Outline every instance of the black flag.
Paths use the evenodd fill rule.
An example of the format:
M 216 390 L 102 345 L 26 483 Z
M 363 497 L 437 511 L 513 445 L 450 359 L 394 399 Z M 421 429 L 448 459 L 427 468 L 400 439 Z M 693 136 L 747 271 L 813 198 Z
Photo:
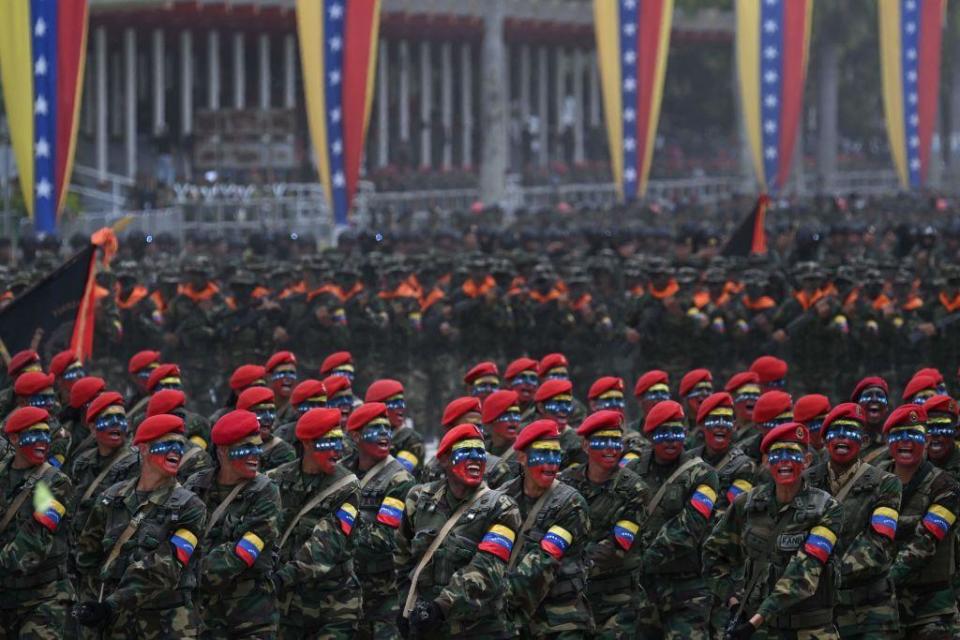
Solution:
M 747 256 L 751 254 L 766 254 L 767 246 L 765 226 L 765 216 L 767 207 L 769 203 L 769 197 L 763 193 L 758 199 L 752 211 L 741 223 L 731 236 L 721 252 L 721 256 Z

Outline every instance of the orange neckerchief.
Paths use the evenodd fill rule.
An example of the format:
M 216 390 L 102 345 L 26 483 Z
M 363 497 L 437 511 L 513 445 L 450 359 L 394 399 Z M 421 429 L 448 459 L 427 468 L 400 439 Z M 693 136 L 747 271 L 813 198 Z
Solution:
M 164 313 L 167 308 L 168 304 L 163 298 L 159 290 L 157 290 L 150 294 L 150 298 L 154 303 L 160 313 Z
M 871 307 L 875 310 L 881 310 L 888 306 L 892 302 L 885 294 L 881 293 L 871 303 Z
M 338 293 L 338 297 L 344 302 L 351 300 L 354 297 L 364 290 L 364 286 L 361 282 L 357 281 L 349 290 L 344 292 L 339 286 L 335 287 Z
M 421 296 L 419 299 L 419 303 L 421 312 L 425 312 L 438 301 L 445 297 L 444 291 L 438 287 L 434 287 L 426 296 Z
M 735 295 L 740 294 L 744 290 L 745 286 L 742 282 L 738 282 L 733 280 L 729 280 L 725 283 L 724 290 L 726 294 Z
M 724 306 L 729 302 L 730 298 L 729 294 L 725 290 L 717 300 L 712 299 L 709 291 L 699 291 L 693 297 L 693 302 L 697 309 L 701 309 L 711 302 L 716 306 L 720 307 Z
M 921 308 L 924 304 L 922 299 L 918 296 L 911 294 L 908 298 L 904 303 L 900 305 L 900 309 L 906 311 L 912 311 Z
M 667 286 L 661 290 L 656 289 L 651 283 L 649 290 L 650 295 L 659 300 L 662 300 L 674 296 L 679 290 L 679 284 L 673 279 L 671 279 Z
M 251 297 L 255 299 L 261 299 L 266 298 L 270 296 L 271 292 L 268 288 L 261 286 L 257 286 L 251 294 Z
M 287 287 L 279 294 L 278 299 L 285 299 L 298 294 L 306 294 L 306 285 L 302 280 L 293 285 Z
M 530 291 L 529 294 L 530 299 L 540 304 L 544 304 L 557 299 L 561 296 L 561 292 L 557 288 L 553 288 L 546 294 L 541 294 L 535 290 Z
M 406 280 L 405 282 L 415 294 L 415 297 L 419 298 L 422 293 L 422 287 L 416 275 L 417 274 L 411 274 Z
M 581 296 L 573 303 L 572 308 L 577 311 L 581 310 L 592 302 L 592 294 L 586 293 Z
M 952 313 L 960 309 L 960 293 L 956 294 L 952 300 L 947 298 L 943 292 L 940 292 L 938 297 L 940 302 L 948 313 Z
M 137 305 L 142 300 L 147 297 L 149 293 L 146 287 L 137 285 L 130 294 L 127 300 L 123 300 L 118 292 L 115 298 L 116 303 L 119 308 L 126 310 L 130 309 Z
M 97 285 L 96 284 L 94 294 L 95 302 L 98 302 L 104 298 L 109 296 L 110 294 L 109 290 L 101 286 Z
M 494 279 L 491 275 L 487 275 L 483 282 L 478 285 L 472 278 L 468 278 L 463 284 L 461 289 L 464 294 L 471 298 L 475 298 L 484 295 L 493 289 L 497 285 Z
M 645 290 L 643 284 L 637 284 L 631 288 L 628 292 L 629 295 L 633 297 L 641 297 L 645 294 Z
M 806 293 L 802 290 L 794 292 L 794 297 L 801 306 L 804 311 L 808 310 L 810 307 L 823 297 L 824 291 L 818 290 L 808 297 Z
M 390 291 L 381 291 L 377 294 L 379 298 L 385 300 L 390 300 L 402 298 L 416 298 L 418 297 L 414 289 L 407 282 L 401 282 L 396 288 Z
M 762 311 L 776 307 L 776 303 L 770 296 L 761 296 L 756 299 L 751 299 L 748 295 L 744 295 L 741 299 L 742 302 L 747 309 L 753 311 Z
M 307 293 L 307 301 L 309 302 L 320 295 L 329 294 L 334 296 L 343 301 L 343 295 L 340 289 L 337 285 L 326 283 Z
M 208 301 L 218 294 L 220 290 L 216 285 L 211 282 L 208 282 L 204 289 L 198 292 L 193 289 L 191 285 L 180 285 L 178 289 L 178 293 L 190 299 L 196 303 Z

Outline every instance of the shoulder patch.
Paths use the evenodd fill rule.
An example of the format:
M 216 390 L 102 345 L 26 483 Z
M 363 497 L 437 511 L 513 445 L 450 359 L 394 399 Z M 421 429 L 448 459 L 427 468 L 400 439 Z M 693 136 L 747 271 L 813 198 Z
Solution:
M 633 521 L 625 520 L 620 520 L 615 525 L 613 531 L 614 538 L 616 542 L 623 550 L 628 551 L 632 546 L 635 540 L 635 536 L 639 530 L 639 525 Z
M 264 543 L 262 539 L 253 532 L 246 532 L 236 545 L 234 550 L 237 556 L 246 563 L 248 567 L 252 567 L 256 561 L 264 547 Z
M 197 538 L 193 533 L 186 529 L 179 529 L 171 536 L 170 541 L 173 546 L 176 558 L 182 566 L 186 566 L 193 554 L 197 544 Z
M 622 468 L 626 466 L 634 460 L 639 459 L 640 456 L 634 452 L 626 452 L 621 458 L 618 465 Z
M 487 552 L 499 558 L 505 562 L 508 561 L 511 554 L 516 535 L 513 530 L 503 525 L 497 524 L 492 526 L 484 536 L 478 546 L 478 550 Z
M 34 513 L 34 518 L 43 526 L 52 532 L 56 531 L 62 518 L 66 511 L 64 505 L 54 498 L 51 497 L 47 503 L 42 509 Z
M 726 496 L 728 503 L 732 504 L 738 496 L 748 492 L 754 487 L 749 481 L 742 479 L 737 479 L 731 484 L 726 493 Z
M 948 509 L 938 504 L 933 504 L 929 508 L 922 521 L 925 528 L 939 541 L 943 540 L 956 520 L 956 515 Z
M 404 501 L 388 496 L 382 502 L 377 515 L 377 522 L 393 528 L 399 528 L 405 507 Z
M 358 511 L 353 505 L 348 502 L 346 502 L 341 505 L 336 514 L 341 529 L 344 535 L 349 535 L 353 528 Z
M 873 511 L 871 519 L 871 528 L 877 533 L 891 540 L 894 540 L 897 528 L 898 518 L 898 511 L 887 507 L 879 507 Z
M 552 526 L 541 540 L 540 545 L 543 550 L 557 560 L 561 559 L 569 546 L 573 542 L 573 537 L 571 533 L 562 527 L 558 526 Z
M 810 532 L 804 546 L 804 551 L 807 555 L 815 558 L 823 564 L 827 562 L 832 552 L 834 544 L 836 543 L 837 537 L 830 529 L 822 526 L 816 526 Z
M 419 463 L 419 458 L 414 454 L 405 450 L 397 452 L 396 459 L 407 471 L 411 473 L 415 470 Z
M 706 519 L 709 519 L 713 510 L 717 495 L 715 491 L 710 486 L 705 484 L 700 484 L 691 497 L 690 502 L 691 506 Z

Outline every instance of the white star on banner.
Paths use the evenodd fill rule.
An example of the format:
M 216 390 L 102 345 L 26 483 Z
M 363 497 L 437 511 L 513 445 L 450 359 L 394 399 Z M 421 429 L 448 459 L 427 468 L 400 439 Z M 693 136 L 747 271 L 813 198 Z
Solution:
M 777 149 L 774 147 L 767 147 L 765 150 L 765 157 L 768 159 L 775 159 L 777 156 Z
M 910 169 L 914 170 L 918 170 L 921 168 L 921 164 L 919 159 L 918 158 L 914 158 L 909 162 Z
M 625 0 L 624 3 L 624 7 L 631 10 L 636 8 L 636 0 Z
M 40 76 L 46 75 L 47 71 L 47 62 L 45 56 L 41 55 L 37 59 L 35 63 L 34 70 L 35 75 Z
M 916 58 L 917 54 L 917 53 L 915 48 L 911 48 L 906 51 L 906 55 L 909 60 L 912 60 Z
M 629 168 L 624 171 L 624 179 L 628 182 L 632 182 L 636 180 L 637 176 L 637 173 L 633 168 Z
M 636 82 L 633 78 L 629 78 L 624 81 L 624 91 L 628 93 L 634 92 L 636 88 Z
M 38 95 L 35 104 L 35 113 L 41 115 L 47 115 L 48 111 L 48 105 L 47 101 L 43 95 Z
M 46 178 L 42 178 L 38 184 L 37 182 L 36 190 L 38 198 L 50 198 L 52 191 L 52 186 Z
M 628 22 L 623 25 L 623 31 L 626 36 L 634 36 L 636 32 L 636 25 L 632 22 Z
M 910 147 L 914 147 L 915 148 L 919 146 L 919 140 L 918 136 L 911 136 L 909 140 L 909 143 Z
M 919 122 L 919 118 L 917 114 L 911 114 L 909 117 L 909 123 L 914 126 L 917 126 Z
M 772 120 L 768 120 L 764 122 L 764 128 L 765 132 L 771 134 L 777 132 L 777 125 L 776 121 Z
M 339 108 L 330 110 L 330 117 L 333 123 L 337 123 L 341 120 L 341 112 Z
M 43 18 L 41 17 L 36 20 L 34 32 L 37 37 L 41 37 L 45 36 L 46 30 L 46 24 Z
M 329 40 L 328 44 L 331 51 L 337 52 L 341 50 L 342 46 L 342 40 L 339 36 L 335 36 Z
M 343 6 L 338 3 L 331 5 L 329 11 L 329 15 L 331 20 L 338 20 L 342 17 L 343 13 Z
M 341 75 L 339 71 L 332 71 L 329 75 L 329 80 L 331 85 L 338 85 L 341 79 Z
M 907 74 L 907 79 L 909 83 L 915 83 L 917 80 L 918 75 L 916 71 L 911 70 Z
M 340 155 L 342 152 L 342 140 L 338 139 L 333 142 L 332 147 L 332 152 L 336 155 Z
M 764 57 L 771 60 L 778 57 L 779 53 L 776 47 L 770 46 L 764 49 Z
M 624 141 L 624 151 L 633 151 L 636 147 L 636 140 L 631 137 L 627 137 Z
M 636 116 L 635 110 L 632 108 L 628 108 L 624 110 L 624 120 L 628 122 L 632 122 L 635 120 Z
M 777 106 L 778 100 L 776 96 L 772 94 L 767 94 L 764 99 L 764 104 L 766 107 L 773 108 Z
M 624 53 L 624 63 L 628 65 L 633 65 L 636 61 L 636 54 L 634 50 L 630 49 Z
M 764 31 L 768 33 L 772 33 L 776 32 L 778 28 L 777 24 L 775 20 L 767 20 L 764 24 Z
M 911 34 L 915 32 L 916 28 L 916 24 L 915 23 L 911 21 L 912 22 L 908 22 L 904 25 L 906 32 Z
M 764 82 L 769 83 L 767 84 L 772 84 L 776 82 L 779 76 L 777 72 L 771 70 L 764 73 Z
M 46 138 L 40 138 L 35 145 L 35 155 L 39 158 L 44 158 L 49 157 L 50 153 L 50 146 Z
M 916 104 L 918 101 L 918 97 L 917 93 L 913 92 L 912 92 L 908 94 L 908 101 L 912 104 Z
M 345 186 L 345 178 L 343 173 L 338 171 L 333 176 L 333 183 L 335 187 L 341 187 Z

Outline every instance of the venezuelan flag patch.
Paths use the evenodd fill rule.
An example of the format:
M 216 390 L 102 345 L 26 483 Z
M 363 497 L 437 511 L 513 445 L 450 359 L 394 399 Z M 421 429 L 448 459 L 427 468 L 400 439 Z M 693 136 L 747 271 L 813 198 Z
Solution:
M 629 550 L 635 541 L 635 537 L 639 529 L 639 525 L 631 521 L 625 520 L 621 520 L 616 523 L 613 532 L 614 538 L 617 544 L 624 550 Z
M 208 444 L 202 437 L 198 435 L 194 435 L 189 438 L 189 441 L 195 444 L 203 450 L 205 450 L 208 448 Z
M 515 534 L 509 527 L 498 524 L 492 526 L 485 535 L 478 546 L 479 550 L 490 553 L 504 561 L 508 561 L 512 550 L 515 539 Z
M 340 524 L 341 529 L 345 535 L 349 535 L 353 528 L 358 511 L 351 503 L 343 503 L 336 513 L 337 518 Z
M 825 527 L 817 526 L 812 529 L 806 540 L 804 547 L 806 554 L 815 558 L 825 564 L 832 552 L 834 544 L 836 543 L 837 537 L 832 531 Z
M 716 492 L 709 486 L 702 484 L 697 487 L 690 500 L 691 506 L 705 518 L 709 519 L 712 513 L 717 496 Z
M 193 533 L 186 529 L 178 529 L 170 539 L 173 546 L 177 560 L 183 565 L 186 566 L 193 554 L 197 544 L 197 538 Z
M 65 458 L 62 454 L 54 454 L 48 458 L 48 463 L 52 466 L 58 469 L 62 468 Z
M 404 502 L 396 498 L 389 497 L 384 498 L 377 515 L 377 522 L 393 528 L 398 528 L 401 522 L 403 513 L 405 507 Z
M 639 455 L 633 452 L 628 452 L 622 456 L 619 462 L 619 467 L 623 468 L 624 467 L 634 460 L 638 459 Z
M 238 557 L 246 563 L 248 567 L 252 567 L 256 561 L 264 547 L 264 543 L 262 539 L 253 532 L 246 532 L 238 542 L 235 547 L 235 552 Z
M 751 483 L 742 479 L 737 479 L 731 484 L 726 493 L 726 496 L 728 503 L 732 504 L 738 496 L 750 491 L 754 487 Z
M 411 452 L 404 450 L 397 453 L 396 458 L 397 460 L 407 471 L 412 473 L 419 463 L 418 457 Z
M 52 532 L 56 530 L 66 510 L 63 504 L 55 499 L 51 498 L 47 505 L 42 511 L 38 511 L 34 513 L 35 519 L 43 526 Z
M 956 515 L 952 513 L 949 509 L 937 504 L 933 504 L 929 508 L 922 521 L 925 528 L 939 541 L 945 537 L 956 520 Z
M 887 507 L 879 507 L 873 511 L 871 519 L 871 526 L 874 531 L 880 535 L 886 537 L 891 540 L 894 540 L 897 528 L 898 518 L 898 511 Z
M 542 549 L 557 560 L 561 559 L 572 542 L 573 538 L 572 534 L 561 526 L 552 526 L 541 540 L 540 545 Z

